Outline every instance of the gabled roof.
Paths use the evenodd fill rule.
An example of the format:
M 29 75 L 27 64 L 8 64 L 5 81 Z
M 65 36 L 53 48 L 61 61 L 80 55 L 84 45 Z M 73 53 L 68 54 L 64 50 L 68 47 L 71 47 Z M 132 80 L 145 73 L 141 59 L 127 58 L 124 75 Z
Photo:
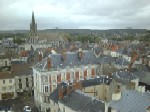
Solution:
M 100 63 L 103 64 L 110 64 L 115 61 L 114 58 L 113 58 L 110 56 L 103 56 L 105 57 L 100 57 L 99 60 Z
M 111 81 L 112 83 L 112 78 L 109 78 L 105 76 L 101 76 L 98 78 L 96 78 L 84 80 L 82 82 L 82 86 L 85 87 L 97 85 L 104 84 L 110 85 Z
M 49 98 L 55 102 L 56 103 L 58 103 L 59 99 L 59 89 L 62 88 L 65 90 L 67 89 L 67 83 L 62 82 L 62 83 L 59 84 L 55 90 L 51 93 Z
M 127 90 L 123 92 L 121 96 L 121 99 L 120 99 L 116 101 L 111 101 L 109 106 L 114 109 L 118 111 L 116 112 L 147 112 L 147 109 L 150 105 L 150 93 L 142 93 L 135 91 L 131 90 Z
M 4 72 L 0 72 L 0 79 L 8 79 L 13 78 L 13 76 L 10 72 L 6 71 Z
M 67 41 L 65 37 L 63 37 L 63 34 L 57 33 L 38 33 L 38 39 L 41 40 L 45 40 L 46 39 L 48 41 Z
M 121 71 L 113 73 L 113 79 L 118 82 L 126 85 L 127 84 L 133 80 L 135 79 L 139 79 L 138 78 L 134 73 L 127 71 Z
M 32 75 L 33 74 L 32 67 L 31 69 L 29 65 L 25 63 L 21 63 L 15 64 L 13 63 L 11 66 L 11 73 L 15 76 L 29 75 Z
M 145 83 L 149 85 L 150 85 L 150 72 L 142 71 L 135 71 L 134 74 L 139 78 L 139 82 Z
M 125 59 L 121 58 L 117 58 L 115 62 L 116 66 L 117 65 L 123 66 L 121 65 L 125 66 L 129 65 L 129 62 Z
M 102 101 L 98 100 L 97 100 L 93 97 L 89 96 L 86 94 L 78 90 L 77 90 L 73 92 L 72 92 L 68 95 L 64 97 L 65 98 L 61 100 L 60 103 L 62 103 L 66 106 L 70 108 L 75 111 L 82 112 L 104 112 L 105 108 L 105 105 Z
M 96 64 L 98 60 L 98 57 L 97 59 L 93 51 L 83 51 L 83 56 L 82 60 L 79 59 L 77 53 L 78 52 L 66 52 L 65 57 L 66 57 L 64 61 L 63 60 L 63 56 L 60 54 L 51 54 L 47 57 L 42 60 L 41 62 L 34 66 L 35 68 L 43 70 L 47 69 L 47 58 L 50 57 L 52 66 L 52 68 L 56 69 L 57 68 L 64 68 L 68 66 L 72 66 L 70 67 L 82 65 L 92 64 Z

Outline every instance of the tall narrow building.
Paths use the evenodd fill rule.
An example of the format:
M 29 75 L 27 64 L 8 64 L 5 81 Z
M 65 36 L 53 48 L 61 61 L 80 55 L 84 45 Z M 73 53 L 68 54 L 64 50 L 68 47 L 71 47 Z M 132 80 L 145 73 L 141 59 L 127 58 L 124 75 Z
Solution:
M 35 23 L 34 12 L 32 12 L 32 19 L 30 25 L 30 36 L 37 36 L 37 23 Z
M 35 21 L 34 12 L 32 12 L 32 19 L 30 24 L 30 28 L 29 37 L 27 42 L 30 44 L 33 44 L 38 42 L 37 31 L 37 23 Z

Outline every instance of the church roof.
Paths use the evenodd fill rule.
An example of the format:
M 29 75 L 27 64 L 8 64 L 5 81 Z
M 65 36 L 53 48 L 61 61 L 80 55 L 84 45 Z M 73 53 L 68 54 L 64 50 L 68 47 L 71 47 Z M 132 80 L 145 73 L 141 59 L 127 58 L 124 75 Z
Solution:
M 38 39 L 40 40 L 53 41 L 65 41 L 65 39 L 62 34 L 58 33 L 38 33 Z

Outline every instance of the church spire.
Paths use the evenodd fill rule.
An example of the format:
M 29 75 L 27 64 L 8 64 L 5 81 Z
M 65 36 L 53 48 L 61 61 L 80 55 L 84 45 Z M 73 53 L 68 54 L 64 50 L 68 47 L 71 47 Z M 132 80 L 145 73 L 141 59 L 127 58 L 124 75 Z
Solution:
M 34 12 L 32 12 L 32 25 L 36 25 L 35 24 Z
M 37 36 L 37 24 L 35 22 L 34 12 L 32 12 L 32 19 L 30 25 L 30 32 L 31 36 Z

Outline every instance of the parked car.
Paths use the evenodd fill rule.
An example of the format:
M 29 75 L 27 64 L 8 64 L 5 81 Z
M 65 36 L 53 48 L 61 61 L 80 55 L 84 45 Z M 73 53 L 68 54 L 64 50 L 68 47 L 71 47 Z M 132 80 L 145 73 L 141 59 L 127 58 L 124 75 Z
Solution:
M 24 112 L 31 112 L 31 110 L 30 106 L 26 106 L 23 108 Z

